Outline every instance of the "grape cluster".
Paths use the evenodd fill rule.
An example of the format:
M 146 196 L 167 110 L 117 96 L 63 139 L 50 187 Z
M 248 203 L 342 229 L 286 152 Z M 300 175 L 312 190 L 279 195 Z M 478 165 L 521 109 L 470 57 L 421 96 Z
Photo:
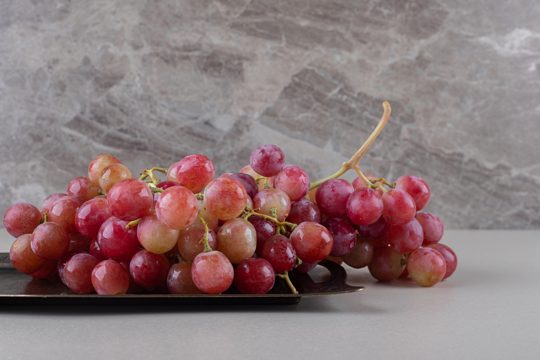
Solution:
M 335 173 L 327 178 L 311 183 L 307 172 L 299 166 L 286 164 L 284 152 L 277 145 L 262 145 L 252 152 L 249 163 L 237 173 L 225 173 L 216 177 L 214 163 L 204 155 L 196 154 L 187 156 L 166 168 L 154 167 L 144 170 L 138 180 L 116 156 L 101 154 L 89 163 L 87 177 L 78 177 L 69 182 L 66 193 L 53 194 L 46 198 L 41 209 L 27 203 L 14 204 L 6 211 L 3 221 L 8 232 L 16 238 L 10 250 L 11 263 L 19 271 L 40 279 L 61 280 L 73 293 L 113 295 L 151 291 L 185 294 L 199 293 L 218 294 L 235 289 L 242 293 L 262 294 L 271 291 L 277 281 L 284 281 L 293 293 L 297 292 L 289 277 L 291 271 L 308 272 L 324 259 L 345 263 L 354 268 L 367 267 L 376 280 L 385 281 L 408 277 L 423 286 L 431 286 L 451 275 L 457 266 L 456 254 L 447 246 L 439 243 L 445 227 L 436 215 L 421 211 L 430 199 L 431 190 L 424 180 L 414 176 L 403 176 L 394 183 L 362 173 L 357 163 L 383 127 L 389 115 L 388 105 L 381 123 L 356 154 Z M 351 183 L 338 177 L 352 168 L 359 176 Z M 167 176 L 165 182 L 159 179 L 158 172 Z

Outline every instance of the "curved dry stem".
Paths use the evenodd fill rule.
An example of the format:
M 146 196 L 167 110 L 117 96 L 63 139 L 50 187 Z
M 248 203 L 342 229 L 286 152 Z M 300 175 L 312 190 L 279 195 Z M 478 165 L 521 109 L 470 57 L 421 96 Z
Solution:
M 207 223 L 203 216 L 199 213 L 198 216 L 199 220 L 200 220 L 204 227 L 205 231 L 202 241 L 203 241 L 204 249 L 203 251 L 205 252 L 209 252 L 213 250 L 209 244 L 209 228 Z

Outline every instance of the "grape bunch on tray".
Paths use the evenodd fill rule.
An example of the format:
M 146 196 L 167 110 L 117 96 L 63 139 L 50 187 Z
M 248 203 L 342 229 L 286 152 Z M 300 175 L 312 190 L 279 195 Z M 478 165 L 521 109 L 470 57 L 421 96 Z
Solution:
M 293 293 L 297 292 L 289 276 L 290 271 L 309 272 L 324 258 L 356 268 L 368 267 L 372 276 L 380 281 L 411 280 L 422 286 L 432 286 L 453 274 L 457 264 L 456 255 L 449 247 L 439 243 L 445 228 L 440 218 L 423 210 L 430 198 L 430 188 L 424 180 L 415 176 L 402 176 L 393 183 L 384 178 L 364 174 L 358 164 L 390 119 L 390 105 L 385 101 L 383 115 L 378 125 L 359 150 L 332 175 L 311 183 L 307 172 L 299 166 L 286 164 L 284 152 L 277 145 L 262 145 L 252 152 L 249 163 L 237 173 L 225 173 L 216 177 L 214 163 L 203 154 L 188 155 L 167 168 L 153 167 L 144 170 L 138 179 L 113 155 L 101 154 L 90 162 L 87 177 L 77 177 L 69 182 L 66 193 L 53 194 L 46 198 L 41 209 L 27 203 L 17 203 L 8 208 L 3 219 L 6 230 L 16 238 L 10 250 L 10 260 L 17 270 L 36 278 L 62 282 L 74 293 L 112 295 L 153 291 L 180 294 L 218 294 L 233 290 L 243 293 L 262 294 L 271 291 L 277 281 L 283 281 Z M 358 176 L 352 183 L 340 177 L 350 170 Z M 167 177 L 163 182 L 158 178 L 160 173 Z

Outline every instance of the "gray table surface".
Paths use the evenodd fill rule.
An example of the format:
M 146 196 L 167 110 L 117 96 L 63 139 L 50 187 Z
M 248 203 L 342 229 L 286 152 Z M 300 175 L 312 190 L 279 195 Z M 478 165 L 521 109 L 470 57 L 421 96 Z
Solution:
M 162 309 L 134 308 L 31 308 L 7 307 L 0 310 L 0 359 L 258 359 L 331 359 L 339 357 L 349 359 L 540 359 L 540 231 L 448 231 L 443 241 L 455 249 L 459 258 L 458 270 L 453 277 L 435 287 L 427 289 L 404 283 L 380 284 L 373 281 L 365 269 L 357 270 L 349 269 L 350 283 L 366 285 L 366 289 L 358 293 L 306 299 L 296 306 L 260 307 L 230 307 Z M 0 251 L 7 251 L 10 241 L 5 233 L 0 233 Z

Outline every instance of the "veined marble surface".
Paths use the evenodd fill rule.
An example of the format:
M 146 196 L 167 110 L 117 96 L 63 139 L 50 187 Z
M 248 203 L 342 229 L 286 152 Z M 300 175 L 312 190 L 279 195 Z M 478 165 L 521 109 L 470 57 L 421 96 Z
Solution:
M 189 153 L 202 152 L 213 158 L 221 171 L 235 171 L 247 162 L 251 149 L 261 143 L 277 143 L 286 151 L 288 162 L 302 164 L 316 178 L 334 171 L 362 142 L 376 124 L 384 98 L 392 102 L 395 116 L 363 163 L 371 172 L 392 179 L 404 174 L 415 174 L 428 179 L 434 195 L 428 209 L 442 216 L 449 228 L 540 228 L 540 2 L 533 0 L 517 1 L 341 0 L 232 0 L 66 1 L 0 0 L 0 172 L 0 212 L 12 202 L 24 199 L 39 204 L 48 193 L 63 191 L 70 178 L 85 173 L 88 161 L 99 152 L 110 152 L 120 157 L 134 172 L 151 165 L 167 165 Z

